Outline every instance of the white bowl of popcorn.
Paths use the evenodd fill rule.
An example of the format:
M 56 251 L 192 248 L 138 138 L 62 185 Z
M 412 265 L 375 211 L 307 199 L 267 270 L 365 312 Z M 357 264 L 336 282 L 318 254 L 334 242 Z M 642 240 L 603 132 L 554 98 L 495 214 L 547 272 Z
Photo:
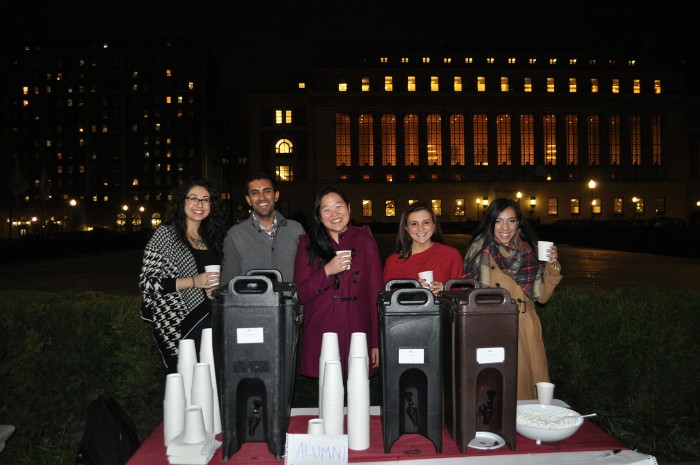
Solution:
M 527 438 L 540 442 L 547 442 L 560 441 L 570 437 L 575 433 L 583 423 L 584 419 L 578 413 L 570 409 L 552 405 L 536 404 L 525 404 L 517 406 L 516 427 L 516 432 Z

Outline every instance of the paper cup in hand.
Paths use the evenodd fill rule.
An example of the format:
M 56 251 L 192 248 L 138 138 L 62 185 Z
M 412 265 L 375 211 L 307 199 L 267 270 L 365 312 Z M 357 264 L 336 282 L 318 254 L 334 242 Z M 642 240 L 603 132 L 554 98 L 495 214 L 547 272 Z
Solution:
M 538 261 L 548 262 L 550 261 L 549 250 L 553 245 L 553 242 L 547 241 L 538 241 Z
M 550 405 L 552 401 L 553 397 L 554 388 L 554 384 L 549 382 L 537 382 L 536 385 L 538 400 L 538 404 Z
M 221 267 L 220 265 L 209 265 L 205 266 L 205 272 L 213 272 L 219 274 L 216 278 L 215 282 L 208 281 L 210 282 L 207 282 L 211 285 L 218 285 L 219 283 L 219 279 Z M 208 279 L 212 280 L 214 278 L 212 277 Z
M 421 279 L 425 280 L 424 286 L 425 284 L 429 287 L 431 286 L 434 279 L 433 275 L 433 271 L 424 271 L 418 273 L 418 277 Z
M 350 250 L 338 250 L 337 252 L 336 250 L 336 255 L 345 255 L 347 256 L 345 260 L 344 259 L 344 263 L 346 263 L 346 269 L 348 270 L 350 269 L 351 257 L 352 251 Z

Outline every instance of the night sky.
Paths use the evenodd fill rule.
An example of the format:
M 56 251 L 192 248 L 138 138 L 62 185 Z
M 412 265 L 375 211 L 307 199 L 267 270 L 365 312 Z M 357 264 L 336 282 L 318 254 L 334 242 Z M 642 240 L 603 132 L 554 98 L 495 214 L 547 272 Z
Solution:
M 644 9 L 641 2 L 606 0 L 557 2 L 525 1 L 415 0 L 327 1 L 202 0 L 185 3 L 180 1 L 84 0 L 43 1 L 24 0 L 9 2 L 0 16 L 0 41 L 39 40 L 58 38 L 93 38 L 188 37 L 211 47 L 224 69 L 224 82 L 230 81 L 229 89 L 244 88 L 261 81 L 259 77 L 273 66 L 286 65 L 293 74 L 310 58 L 309 50 L 319 46 L 338 44 L 379 48 L 401 44 L 446 45 L 485 50 L 535 50 L 652 51 L 664 57 L 689 56 L 697 61 L 699 53 L 698 25 L 690 28 L 690 19 L 700 17 L 690 6 L 695 2 L 675 0 L 660 2 L 668 10 Z

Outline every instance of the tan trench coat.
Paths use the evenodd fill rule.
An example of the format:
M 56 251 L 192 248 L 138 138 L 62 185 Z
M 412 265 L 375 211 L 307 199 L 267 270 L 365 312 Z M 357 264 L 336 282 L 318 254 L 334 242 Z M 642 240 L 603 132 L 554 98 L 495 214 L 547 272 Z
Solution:
M 491 287 L 498 287 L 506 289 L 518 304 L 519 312 L 518 347 L 518 367 L 517 400 L 537 399 L 535 383 L 541 381 L 550 381 L 548 370 L 546 354 L 542 336 L 542 326 L 534 302 L 529 299 L 515 281 L 500 270 L 491 257 Z M 562 279 L 561 270 L 556 268 L 551 264 L 547 262 L 543 276 L 544 288 L 539 303 L 546 303 L 551 297 L 555 288 Z

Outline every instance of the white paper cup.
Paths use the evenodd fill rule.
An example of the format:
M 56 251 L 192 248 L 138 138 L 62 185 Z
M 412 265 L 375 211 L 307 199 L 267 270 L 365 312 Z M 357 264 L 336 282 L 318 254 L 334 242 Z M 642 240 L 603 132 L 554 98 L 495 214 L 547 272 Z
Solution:
M 347 257 L 345 261 L 347 263 L 346 268 L 348 270 L 350 269 L 351 257 L 352 251 L 350 250 L 338 250 L 337 252 L 336 250 L 336 255 L 346 255 L 347 253 Z
M 166 376 L 165 392 L 164 397 L 164 401 L 177 402 L 184 404 L 186 402 L 184 386 L 182 374 L 178 373 L 171 373 Z
M 555 385 L 549 382 L 537 382 L 536 385 L 538 400 L 538 404 L 550 405 L 552 402 L 554 389 Z
M 553 242 L 549 241 L 538 241 L 538 261 L 548 262 L 550 261 L 549 252 L 549 248 L 553 247 Z
M 321 435 L 325 434 L 325 430 L 324 423 L 323 419 L 317 418 L 308 420 L 308 425 L 307 434 L 312 435 Z
M 218 273 L 220 277 L 221 266 L 219 265 L 208 265 L 206 266 L 205 267 L 205 272 L 211 272 Z M 215 282 L 209 282 L 209 284 L 214 285 L 218 285 L 219 283 L 220 278 L 218 276 Z
M 424 285 L 431 286 L 434 279 L 433 275 L 433 271 L 423 271 L 418 273 L 418 277 L 425 280 L 425 281 Z
M 193 444 L 203 442 L 206 438 L 206 433 L 202 409 L 199 405 L 195 405 L 188 407 L 185 411 L 185 420 L 183 438 L 183 442 L 186 444 Z

